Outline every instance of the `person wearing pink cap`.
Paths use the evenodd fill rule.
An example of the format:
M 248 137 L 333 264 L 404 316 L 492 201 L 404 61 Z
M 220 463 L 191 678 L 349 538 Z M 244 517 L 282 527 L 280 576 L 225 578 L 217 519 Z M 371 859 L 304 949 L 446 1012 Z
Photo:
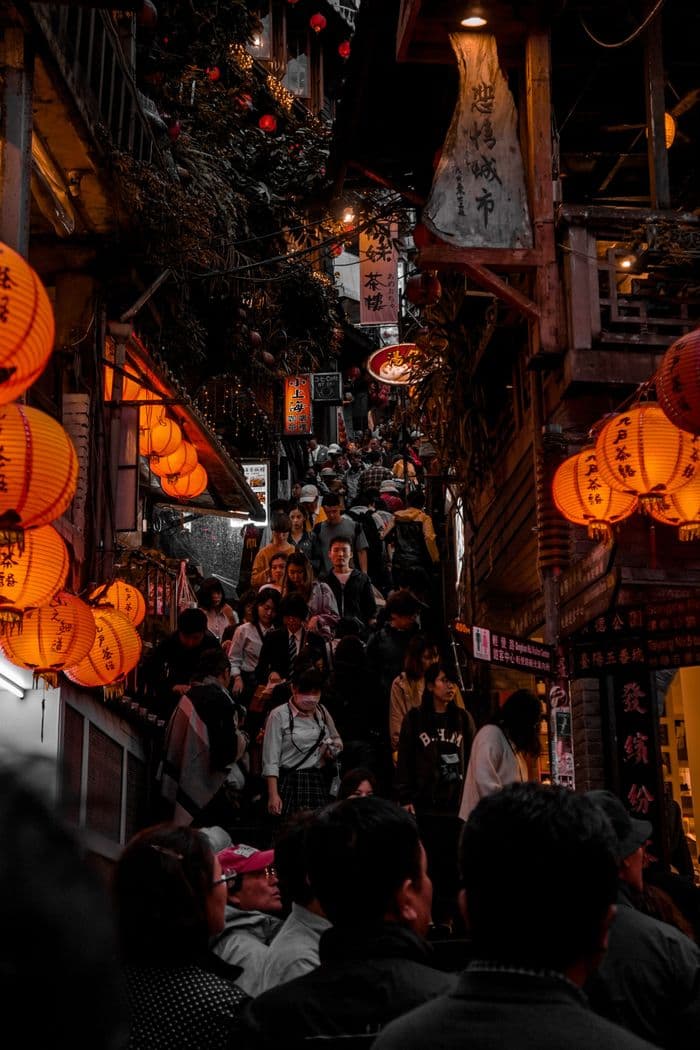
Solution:
M 227 882 L 228 897 L 226 906 L 224 928 L 212 942 L 212 950 L 225 962 L 242 968 L 242 973 L 236 980 L 237 986 L 252 998 L 262 992 L 261 979 L 269 945 L 282 925 L 282 905 L 277 876 L 274 866 L 274 850 L 261 850 L 242 843 L 222 849 L 217 855 L 222 871 L 227 875 L 236 875 Z

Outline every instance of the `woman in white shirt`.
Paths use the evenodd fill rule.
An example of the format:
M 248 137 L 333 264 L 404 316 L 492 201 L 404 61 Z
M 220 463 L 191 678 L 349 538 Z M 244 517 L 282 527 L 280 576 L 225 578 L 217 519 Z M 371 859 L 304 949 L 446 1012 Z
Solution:
M 198 591 L 198 605 L 207 615 L 208 630 L 220 641 L 224 632 L 227 627 L 238 623 L 238 617 L 231 605 L 226 602 L 222 583 L 215 577 L 207 577 L 201 584 Z
M 253 608 L 253 622 L 244 622 L 237 627 L 230 645 L 229 654 L 232 674 L 231 681 L 231 692 L 247 704 L 256 687 L 255 673 L 265 635 L 272 627 L 277 616 L 280 598 L 278 592 L 270 587 L 266 587 L 257 595 Z
M 275 816 L 287 816 L 301 809 L 315 810 L 331 801 L 331 795 L 322 771 L 323 764 L 335 759 L 343 746 L 332 718 L 320 700 L 323 676 L 317 669 L 307 666 L 296 672 L 293 678 L 291 700 L 271 710 L 266 722 L 263 741 L 263 775 L 267 781 L 268 795 L 268 812 Z
M 539 726 L 543 716 L 542 703 L 534 694 L 526 689 L 516 691 L 507 698 L 493 723 L 485 725 L 478 731 L 473 741 L 458 817 L 466 821 L 480 799 L 509 784 L 530 779 L 528 761 L 538 758 L 540 752 L 539 735 Z

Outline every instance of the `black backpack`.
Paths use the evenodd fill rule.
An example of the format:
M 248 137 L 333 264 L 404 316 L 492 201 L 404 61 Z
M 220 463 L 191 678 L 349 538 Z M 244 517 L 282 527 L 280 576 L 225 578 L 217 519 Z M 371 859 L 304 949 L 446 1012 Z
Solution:
M 392 567 L 396 570 L 405 570 L 418 566 L 429 571 L 432 566 L 432 560 L 425 541 L 422 522 L 411 520 L 403 520 L 395 518 L 393 526 L 386 538 L 388 543 L 393 544 Z
M 356 524 L 362 528 L 368 544 L 367 556 L 368 568 L 368 574 L 374 582 L 381 577 L 384 564 L 384 543 L 371 511 L 368 510 L 361 512 L 350 509 L 345 512 Z

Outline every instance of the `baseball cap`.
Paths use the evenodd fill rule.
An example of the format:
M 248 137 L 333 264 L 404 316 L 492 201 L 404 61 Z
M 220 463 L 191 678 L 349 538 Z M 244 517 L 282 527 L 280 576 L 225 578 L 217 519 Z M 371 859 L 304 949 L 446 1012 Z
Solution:
M 334 469 L 330 467 L 326 467 L 321 469 L 320 476 L 325 477 L 335 477 L 336 473 Z
M 623 860 L 645 843 L 652 835 L 653 831 L 652 824 L 647 820 L 641 820 L 631 817 L 621 800 L 612 792 L 604 789 L 588 791 L 586 794 L 608 817 L 618 842 L 619 858 Z
M 310 484 L 302 486 L 301 492 L 299 498 L 299 502 L 313 502 L 318 499 L 319 491 L 315 485 Z
M 245 844 L 236 844 L 221 850 L 217 855 L 223 870 L 234 871 L 238 874 L 242 874 L 260 871 L 274 862 L 274 850 L 261 850 Z
M 379 492 L 390 492 L 394 493 L 398 495 L 399 491 L 397 485 L 394 481 L 388 479 L 381 482 Z
M 342 450 L 340 446 L 336 443 L 333 443 L 328 446 L 328 454 L 341 454 Z

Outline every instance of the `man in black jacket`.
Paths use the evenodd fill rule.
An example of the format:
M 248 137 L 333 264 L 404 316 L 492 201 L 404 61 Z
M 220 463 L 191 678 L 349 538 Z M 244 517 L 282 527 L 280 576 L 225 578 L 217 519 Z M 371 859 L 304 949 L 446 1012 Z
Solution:
M 366 632 L 376 622 L 377 608 L 371 581 L 366 574 L 350 567 L 352 547 L 348 539 L 337 537 L 330 543 L 329 555 L 333 570 L 319 579 L 328 585 L 334 594 L 341 618 L 346 619 L 356 618 L 363 623 Z
M 270 631 L 265 635 L 256 670 L 257 681 L 261 684 L 268 684 L 270 674 L 274 673 L 285 682 L 291 681 L 299 659 L 303 655 L 304 663 L 320 661 L 324 669 L 328 665 L 325 644 L 321 636 L 306 629 L 305 622 L 308 617 L 308 606 L 301 595 L 291 593 L 280 601 L 279 612 L 284 627 Z
M 272 1050 L 301 1048 L 306 1037 L 365 1034 L 379 1031 L 387 1022 L 454 986 L 454 977 L 433 968 L 429 944 L 424 940 L 431 918 L 432 886 L 427 870 L 425 854 L 413 818 L 392 803 L 377 796 L 349 800 L 323 810 L 309 831 L 307 846 L 309 880 L 321 907 L 333 925 L 320 938 L 321 965 L 314 971 L 264 993 L 250 1004 L 245 1021 L 248 1038 L 243 1044 Z
M 169 635 L 144 657 L 141 674 L 146 705 L 167 721 L 173 712 L 181 696 L 186 693 L 203 653 L 211 649 L 221 650 L 218 640 L 207 628 L 207 614 L 200 608 L 190 608 L 181 611 L 178 617 L 176 631 Z

